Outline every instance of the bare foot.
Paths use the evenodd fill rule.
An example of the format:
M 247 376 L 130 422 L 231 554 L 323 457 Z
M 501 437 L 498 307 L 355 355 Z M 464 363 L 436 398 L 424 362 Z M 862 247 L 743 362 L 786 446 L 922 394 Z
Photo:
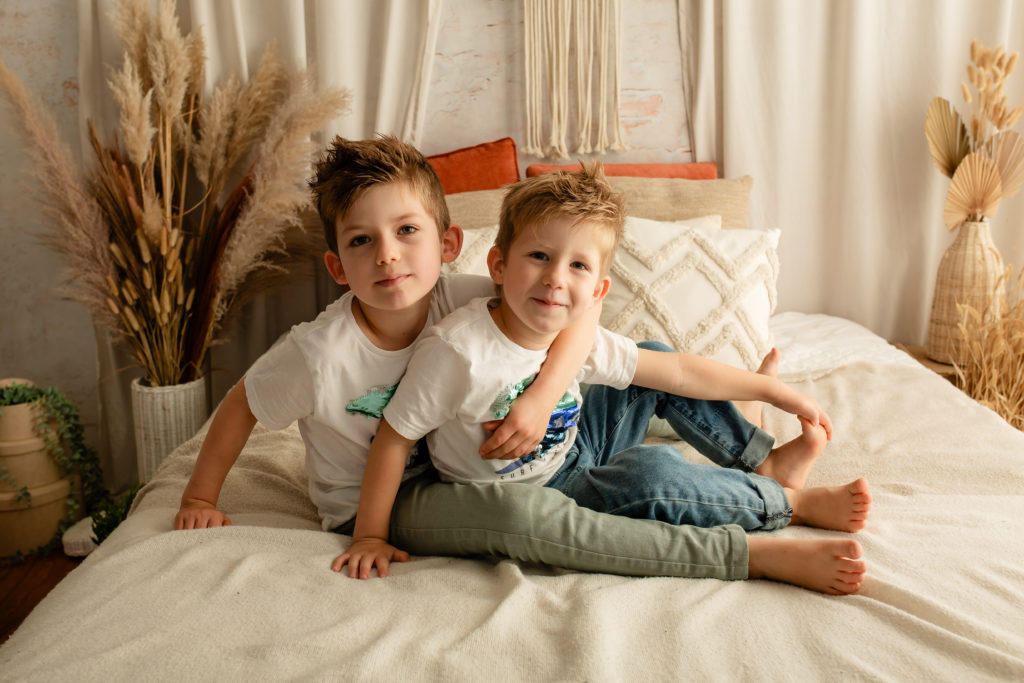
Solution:
M 748 536 L 748 577 L 752 579 L 762 578 L 784 582 L 832 595 L 844 595 L 856 593 L 860 590 L 866 571 L 866 563 L 860 559 L 863 550 L 857 541 L 845 539 L 796 539 L 759 536 Z
M 761 401 L 734 401 L 736 407 L 750 423 L 760 428 L 763 426 L 762 410 L 763 406 Z M 780 357 L 780 353 L 778 349 L 773 347 L 764 358 L 756 373 L 773 377 L 777 377 Z
M 847 532 L 858 532 L 866 526 L 872 501 L 868 482 L 864 477 L 844 485 L 829 487 L 815 487 L 799 490 L 786 489 L 793 512 L 791 523 Z
M 823 452 L 828 440 L 825 429 L 820 425 L 816 426 L 801 418 L 802 435 L 772 450 L 760 466 L 755 469 L 755 473 L 771 478 L 785 487 L 793 489 L 801 489 L 805 487 L 810 473 L 819 455 Z

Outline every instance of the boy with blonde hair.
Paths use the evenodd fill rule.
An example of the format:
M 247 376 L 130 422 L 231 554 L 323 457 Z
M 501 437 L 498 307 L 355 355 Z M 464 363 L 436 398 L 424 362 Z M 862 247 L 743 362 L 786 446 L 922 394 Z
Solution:
M 336 570 L 348 562 L 350 575 L 368 577 L 370 568 L 396 552 L 387 542 L 387 521 L 405 457 L 417 439 L 426 435 L 432 460 L 443 478 L 450 481 L 539 484 L 562 491 L 583 506 L 603 512 L 682 525 L 712 526 L 735 523 L 748 530 L 772 530 L 794 523 L 850 532 L 864 528 L 871 502 L 864 478 L 842 486 L 804 488 L 814 460 L 823 449 L 830 421 L 815 401 L 767 374 L 751 373 L 695 356 L 650 349 L 601 328 L 578 380 L 591 383 L 584 402 L 575 381 L 551 415 L 546 435 L 536 450 L 510 463 L 469 457 L 486 436 L 481 424 L 504 415 L 533 380 L 557 334 L 584 318 L 609 291 L 608 269 L 624 223 L 621 197 L 608 186 L 598 163 L 577 172 L 542 175 L 515 184 L 504 199 L 498 237 L 487 258 L 491 276 L 501 289 L 499 298 L 479 298 L 446 318 L 419 340 L 407 372 L 386 409 L 368 458 L 352 547 L 334 561 Z M 859 591 L 865 568 L 857 541 L 842 539 L 799 540 L 755 537 L 748 539 L 750 576 L 764 576 L 839 595 Z M 803 435 L 772 451 L 773 438 L 747 421 L 729 399 L 768 402 L 801 418 Z M 690 463 L 672 446 L 643 444 L 648 421 L 654 413 L 666 419 L 682 437 L 719 466 Z
M 328 245 L 324 263 L 335 280 L 351 289 L 312 321 L 296 326 L 282 341 L 259 358 L 219 405 L 174 519 L 177 530 L 230 525 L 230 518 L 216 507 L 222 485 L 257 420 L 275 430 L 297 421 L 306 447 L 309 490 L 325 528 L 350 534 L 367 454 L 382 411 L 406 367 L 414 341 L 424 329 L 470 299 L 495 293 L 489 277 L 440 276 L 440 264 L 455 259 L 461 246 L 461 230 L 450 222 L 441 184 L 418 150 L 391 137 L 360 141 L 335 139 L 317 166 L 311 184 Z M 440 483 L 432 471 L 416 475 L 416 458 L 397 474 L 402 483 L 389 533 L 406 548 L 420 554 L 499 555 L 582 570 L 634 575 L 745 577 L 748 551 L 738 528 L 692 529 L 608 516 L 579 507 L 553 489 Z M 555 350 L 532 386 L 485 447 L 493 458 L 516 458 L 532 450 L 543 434 L 549 413 L 576 373 L 592 343 L 594 320 L 582 326 L 582 345 L 568 338 L 561 360 Z M 544 416 L 537 426 L 533 415 Z

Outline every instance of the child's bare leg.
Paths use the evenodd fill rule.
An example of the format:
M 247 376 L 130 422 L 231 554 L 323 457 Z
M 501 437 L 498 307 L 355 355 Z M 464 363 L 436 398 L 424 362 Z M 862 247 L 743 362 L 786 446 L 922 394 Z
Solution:
M 735 401 L 734 405 L 749 422 L 760 428 L 763 424 L 762 412 L 763 404 L 759 401 Z M 780 356 L 779 350 L 773 347 L 764 358 L 756 373 L 774 377 L 778 376 L 778 368 Z
M 788 488 L 801 489 L 805 486 L 810 473 L 817 458 L 823 452 L 828 439 L 824 428 L 820 425 L 813 425 L 801 418 L 802 435 L 772 450 L 759 467 L 755 469 L 756 473 L 773 479 Z
M 853 594 L 860 590 L 866 571 L 866 563 L 860 559 L 863 550 L 857 541 L 846 539 L 796 539 L 759 536 L 748 536 L 748 577 L 752 579 L 764 578 L 788 583 L 824 593 L 836 595 Z
M 866 526 L 872 500 L 867 479 L 860 478 L 845 485 L 829 487 L 814 487 L 796 490 L 786 488 L 786 493 L 793 510 L 791 524 L 796 524 L 849 532 L 858 532 Z

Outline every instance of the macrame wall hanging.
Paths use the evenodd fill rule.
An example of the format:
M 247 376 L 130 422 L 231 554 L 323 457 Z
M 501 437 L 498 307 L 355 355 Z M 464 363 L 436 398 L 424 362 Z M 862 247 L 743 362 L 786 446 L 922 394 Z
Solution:
M 567 137 L 573 133 L 575 140 L 573 153 L 586 153 L 625 149 L 619 131 L 619 71 L 621 40 L 621 0 L 524 0 L 525 42 L 526 131 L 525 152 L 540 157 L 568 158 L 569 154 Z M 571 103 L 575 117 L 573 131 L 569 127 Z

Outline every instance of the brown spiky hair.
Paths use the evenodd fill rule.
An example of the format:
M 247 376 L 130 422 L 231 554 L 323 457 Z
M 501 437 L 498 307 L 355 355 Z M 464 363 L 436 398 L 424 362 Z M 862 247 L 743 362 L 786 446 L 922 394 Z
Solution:
M 338 253 L 336 222 L 345 215 L 365 190 L 380 183 L 408 182 L 427 212 L 436 222 L 439 235 L 443 235 L 451 223 L 442 185 L 432 166 L 416 148 L 391 135 L 381 135 L 376 138 L 356 141 L 336 136 L 321 159 L 314 165 L 314 177 L 309 181 L 314 202 L 322 222 L 327 243 L 331 251 Z
M 596 228 L 595 233 L 602 250 L 602 275 L 607 273 L 614 253 L 624 229 L 625 213 L 623 196 L 613 190 L 606 178 L 600 160 L 581 164 L 582 169 L 574 172 L 558 171 L 527 178 L 511 186 L 503 199 L 495 244 L 503 256 L 507 257 L 512 243 L 517 236 L 528 230 L 541 231 L 552 219 L 568 217 L 573 227 L 585 223 Z

